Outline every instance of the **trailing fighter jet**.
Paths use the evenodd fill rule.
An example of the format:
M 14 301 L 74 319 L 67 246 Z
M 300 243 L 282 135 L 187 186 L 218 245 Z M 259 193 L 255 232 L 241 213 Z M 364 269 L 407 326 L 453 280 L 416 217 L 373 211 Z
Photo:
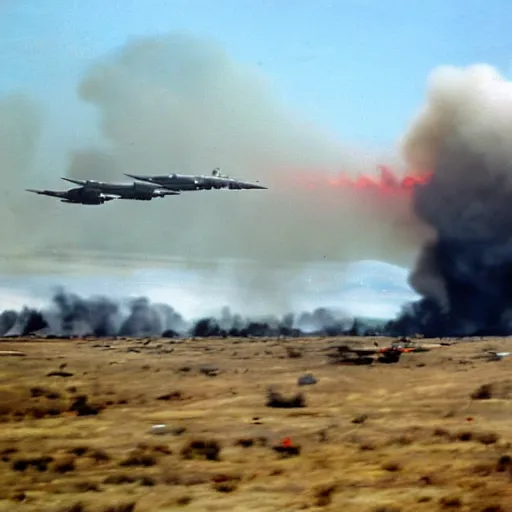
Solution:
M 215 168 L 210 176 L 200 175 L 190 175 L 176 174 L 149 176 L 125 174 L 127 176 L 134 179 L 155 184 L 170 190 L 181 191 L 193 191 L 202 190 L 221 189 L 241 190 L 244 189 L 267 189 L 267 187 L 254 183 L 241 181 L 221 174 L 219 168 Z
M 37 190 L 33 189 L 26 189 L 26 190 L 40 195 L 44 195 L 61 199 L 61 202 L 76 204 L 91 205 L 99 205 L 112 200 L 117 199 L 117 197 L 92 190 L 88 190 L 82 187 L 78 187 L 65 191 Z
M 64 180 L 81 186 L 88 190 L 118 196 L 119 199 L 142 200 L 146 201 L 155 198 L 162 198 L 171 195 L 179 195 L 179 192 L 175 191 L 166 190 L 159 186 L 154 184 L 144 183 L 120 184 L 110 183 L 93 180 L 78 180 L 67 178 L 61 178 Z

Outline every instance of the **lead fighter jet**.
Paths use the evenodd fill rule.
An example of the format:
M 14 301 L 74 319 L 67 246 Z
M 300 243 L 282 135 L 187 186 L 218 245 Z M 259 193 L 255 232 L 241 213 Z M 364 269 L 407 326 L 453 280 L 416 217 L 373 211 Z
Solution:
M 116 196 L 120 199 L 143 200 L 148 201 L 154 198 L 162 198 L 171 195 L 180 195 L 177 191 L 164 190 L 158 185 L 146 183 L 119 184 L 96 181 L 97 180 L 78 180 L 67 178 L 62 178 L 63 180 L 80 185 L 87 190 Z
M 91 205 L 100 205 L 112 200 L 117 199 L 117 197 L 97 192 L 98 191 L 84 189 L 82 186 L 65 191 L 40 190 L 32 189 L 26 189 L 26 190 L 40 195 L 44 195 L 61 199 L 61 202 L 76 204 Z
M 125 174 L 127 176 L 134 179 L 155 184 L 167 189 L 177 191 L 193 191 L 202 190 L 221 189 L 239 190 L 246 189 L 267 189 L 267 187 L 254 183 L 241 181 L 221 174 L 219 168 L 215 168 L 210 176 L 198 175 L 185 175 L 181 174 L 159 175 L 150 176 Z

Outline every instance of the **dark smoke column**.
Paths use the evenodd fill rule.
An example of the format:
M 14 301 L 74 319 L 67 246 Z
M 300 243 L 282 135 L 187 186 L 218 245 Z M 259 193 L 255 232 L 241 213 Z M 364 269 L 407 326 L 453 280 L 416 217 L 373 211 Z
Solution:
M 442 68 L 436 71 L 431 79 L 427 105 L 406 137 L 404 148 L 406 158 L 414 170 L 427 169 L 433 172 L 431 180 L 417 189 L 414 200 L 415 214 L 433 229 L 435 237 L 423 250 L 409 283 L 424 297 L 420 302 L 409 306 L 392 327 L 402 334 L 416 332 L 431 336 L 509 334 L 512 330 L 512 85 L 504 80 L 489 66 L 475 66 L 466 69 Z

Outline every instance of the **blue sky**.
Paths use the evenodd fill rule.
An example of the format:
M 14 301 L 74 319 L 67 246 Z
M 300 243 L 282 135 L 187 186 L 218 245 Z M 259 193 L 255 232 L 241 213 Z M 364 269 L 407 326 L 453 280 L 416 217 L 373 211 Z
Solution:
M 89 106 L 81 103 L 76 94 L 76 86 L 88 66 L 133 38 L 177 31 L 199 36 L 212 36 L 234 59 L 259 68 L 271 82 L 276 97 L 311 121 L 338 134 L 341 140 L 386 147 L 393 145 L 423 101 L 429 72 L 438 65 L 448 64 L 460 66 L 484 62 L 499 68 L 506 76 L 510 76 L 512 57 L 512 34 L 508 25 L 512 15 L 512 3 L 505 0 L 434 0 L 427 2 L 408 2 L 404 0 L 187 0 L 89 0 L 85 2 L 76 0 L 0 0 L 0 96 L 13 90 L 24 90 L 42 101 L 47 112 L 46 123 L 51 123 L 46 142 L 49 147 L 73 143 L 86 145 L 91 134 L 79 121 L 94 115 Z M 353 291 L 352 299 L 368 305 L 368 297 L 376 294 L 374 312 L 390 311 L 411 296 L 405 284 L 406 272 L 370 262 L 345 282 L 344 289 Z M 49 285 L 23 277 L 21 281 L 8 278 L 0 282 L 3 290 L 18 290 L 20 282 L 33 291 Z M 149 282 L 159 282 L 161 277 L 134 277 L 139 289 Z M 329 302 L 336 294 L 336 289 L 325 290 L 323 298 Z M 378 273 L 390 275 L 390 284 L 383 286 Z M 390 296 L 391 310 L 383 305 Z
M 384 145 L 392 143 L 400 134 L 422 100 L 428 73 L 436 66 L 442 64 L 466 65 L 477 62 L 486 62 L 496 66 L 508 75 L 511 61 L 512 39 L 507 21 L 512 18 L 512 3 L 502 0 L 457 0 L 420 2 L 367 0 L 176 0 L 70 1 L 4 0 L 0 5 L 0 92 L 21 87 L 50 100 L 56 111 L 59 103 L 74 96 L 74 86 L 88 63 L 126 42 L 131 37 L 176 31 L 215 37 L 234 58 L 258 66 L 272 80 L 276 94 L 310 119 L 339 133 L 345 140 L 366 141 Z

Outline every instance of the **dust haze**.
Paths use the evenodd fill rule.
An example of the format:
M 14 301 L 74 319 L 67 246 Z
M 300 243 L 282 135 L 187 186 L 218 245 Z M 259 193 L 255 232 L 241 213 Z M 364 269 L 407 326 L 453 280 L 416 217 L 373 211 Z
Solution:
M 5 248 L 22 252 L 29 252 L 33 248 L 34 238 L 41 227 L 33 223 L 41 207 L 32 201 L 26 201 L 23 189 L 37 179 L 33 171 L 33 166 L 36 155 L 38 142 L 41 132 L 41 112 L 38 105 L 22 93 L 15 92 L 0 99 L 0 174 L 2 178 L 2 189 L 0 235 Z M 8 260 L 7 265 L 16 263 Z
M 0 111 L 2 136 L 0 169 L 8 196 L 2 205 L 3 227 L 10 242 L 7 251 L 29 259 L 65 253 L 85 262 L 90 254 L 133 257 L 134 265 L 150 264 L 151 258 L 180 257 L 186 261 L 234 259 L 255 261 L 250 270 L 233 271 L 233 279 L 257 293 L 256 281 L 267 297 L 269 287 L 277 290 L 280 284 L 275 269 L 286 264 L 300 266 L 309 261 L 375 259 L 401 263 L 418 245 L 415 221 L 406 202 L 354 196 L 351 192 L 337 189 L 317 191 L 298 187 L 293 179 L 296 169 L 312 169 L 327 175 L 341 171 L 371 174 L 382 156 L 369 149 L 344 146 L 334 134 L 311 125 L 296 112 L 288 111 L 259 70 L 231 59 L 214 41 L 178 34 L 131 40 L 90 67 L 77 86 L 78 97 L 95 112 L 103 143 L 94 147 L 76 147 L 69 150 L 67 170 L 42 169 L 35 178 L 30 170 L 38 133 L 39 111 L 18 99 L 6 98 Z M 150 202 L 118 201 L 98 207 L 62 204 L 54 199 L 29 195 L 23 188 L 68 188 L 59 176 L 130 182 L 123 174 L 208 173 L 215 168 L 241 179 L 261 181 L 269 190 L 193 192 Z M 3 263 L 4 272 L 16 264 L 12 259 Z

